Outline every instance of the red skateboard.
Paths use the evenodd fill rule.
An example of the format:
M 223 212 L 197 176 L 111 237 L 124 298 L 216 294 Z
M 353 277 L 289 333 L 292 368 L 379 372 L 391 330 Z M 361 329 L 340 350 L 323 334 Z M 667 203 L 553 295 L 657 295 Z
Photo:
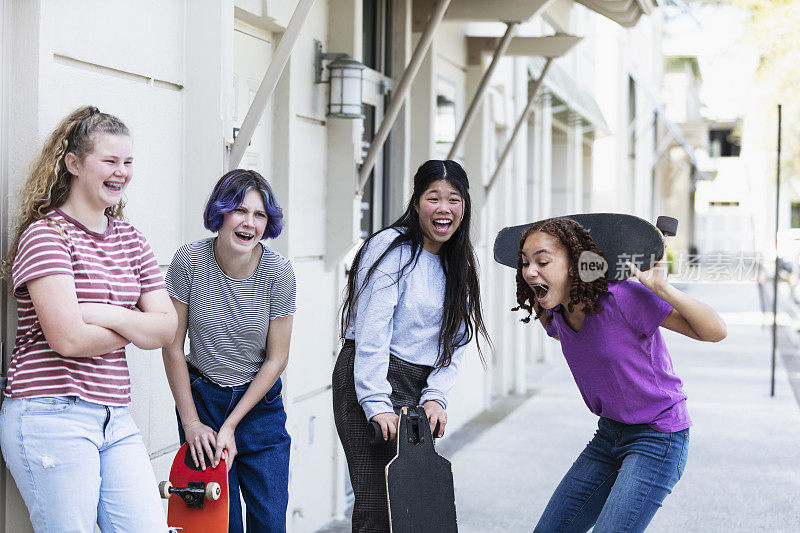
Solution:
M 162 498 L 169 500 L 167 521 L 169 526 L 183 533 L 227 533 L 229 520 L 228 470 L 226 462 L 223 458 L 215 469 L 208 465 L 204 471 L 195 465 L 187 444 L 183 444 L 175 455 L 170 472 L 169 481 L 160 481 L 159 492 Z M 211 461 L 206 457 L 206 464 L 210 465 Z

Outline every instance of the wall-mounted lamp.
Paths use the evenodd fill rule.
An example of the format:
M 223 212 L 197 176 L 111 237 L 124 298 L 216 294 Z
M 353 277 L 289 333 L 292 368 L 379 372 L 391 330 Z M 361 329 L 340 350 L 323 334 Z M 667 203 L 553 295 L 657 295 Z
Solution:
M 347 54 L 322 53 L 322 45 L 321 41 L 315 41 L 316 48 L 315 63 L 315 83 L 330 83 L 328 111 L 327 116 L 334 118 L 364 119 L 362 100 L 362 92 L 363 70 L 367 67 Z M 329 81 L 323 81 L 323 60 L 332 60 L 327 66 L 329 73 Z

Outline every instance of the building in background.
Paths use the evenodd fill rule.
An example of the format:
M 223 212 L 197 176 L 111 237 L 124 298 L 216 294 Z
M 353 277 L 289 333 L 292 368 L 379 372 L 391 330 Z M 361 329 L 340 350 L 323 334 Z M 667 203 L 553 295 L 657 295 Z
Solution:
M 331 417 L 330 374 L 339 347 L 337 318 L 348 262 L 361 237 L 390 222 L 403 211 L 416 167 L 426 159 L 446 157 L 507 21 L 519 21 L 518 38 L 498 64 L 463 146 L 455 155 L 470 174 L 485 310 L 494 344 L 483 368 L 473 344 L 469 350 L 449 404 L 450 433 L 490 406 L 496 398 L 527 391 L 528 376 L 537 372 L 537 362 L 552 356 L 540 327 L 522 324 L 509 309 L 515 305 L 513 272 L 492 262 L 492 242 L 499 228 L 550 216 L 586 211 L 624 211 L 652 220 L 656 216 L 654 174 L 658 143 L 657 120 L 662 73 L 660 16 L 652 0 L 501 0 L 453 0 L 441 24 L 434 28 L 433 40 L 363 191 L 358 192 L 358 169 L 374 140 L 399 83 L 437 3 L 432 0 L 316 0 L 240 165 L 265 174 L 284 208 L 286 230 L 271 246 L 293 261 L 298 287 L 298 310 L 283 392 L 292 440 L 288 523 L 290 532 L 313 531 L 344 512 L 349 502 L 346 469 Z M 0 248 L 6 252 L 16 191 L 44 137 L 69 110 L 88 102 L 122 118 L 133 131 L 137 172 L 128 192 L 127 217 L 146 234 L 163 268 L 182 243 L 206 236 L 201 210 L 214 183 L 225 171 L 228 151 L 296 7 L 298 1 L 216 0 L 108 4 L 102 0 L 0 2 L 0 67 L 2 74 L 0 117 Z M 164 479 L 177 444 L 175 412 L 158 351 L 145 352 L 132 346 L 127 350 L 133 389 L 132 409 L 158 476 Z M 314 82 L 318 41 L 325 53 L 346 53 L 364 64 L 363 120 L 328 117 L 329 85 Z M 10 477 L 0 466 L 0 532 L 27 532 L 27 514 Z M 525 39 L 557 35 L 577 36 L 546 73 L 529 118 L 517 124 L 544 66 L 550 42 Z M 2 295 L 3 370 L 7 366 L 14 334 L 15 304 L 5 289 Z M 502 168 L 497 165 L 514 130 L 519 133 Z
M 700 96 L 702 77 L 697 58 L 693 56 L 665 56 L 662 95 L 664 102 L 663 114 L 657 118 L 657 134 L 656 163 L 654 175 L 655 186 L 654 203 L 656 213 L 674 217 L 679 220 L 679 230 L 676 236 L 669 239 L 669 246 L 677 258 L 697 254 L 695 214 L 695 196 L 698 182 L 711 179 L 714 174 L 706 171 L 708 164 L 707 150 L 709 134 L 708 120 L 703 117 Z
M 753 190 L 754 186 L 760 188 L 758 177 L 749 173 L 745 158 L 742 153 L 743 143 L 743 121 L 739 119 L 724 121 L 708 121 L 708 162 L 707 171 L 716 177 L 713 181 L 698 184 L 695 197 L 696 227 L 696 241 L 699 252 L 710 260 L 714 256 L 734 256 L 741 253 L 753 254 L 757 251 L 755 219 L 763 216 L 763 207 L 756 202 L 757 196 Z

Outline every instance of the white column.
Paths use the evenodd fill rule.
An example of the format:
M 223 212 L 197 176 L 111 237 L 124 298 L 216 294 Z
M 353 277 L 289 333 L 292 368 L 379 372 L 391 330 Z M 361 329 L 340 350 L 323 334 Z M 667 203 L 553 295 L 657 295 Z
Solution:
M 6 0 L 2 2 L 0 53 L 4 54 L 0 62 L 2 69 L 0 77 L 3 110 L 0 115 L 0 178 L 2 185 L 0 229 L 3 233 L 2 252 L 5 257 L 10 218 L 16 211 L 17 200 L 16 193 L 26 176 L 28 166 L 41 145 L 39 102 L 39 94 L 41 71 L 40 57 L 43 56 L 41 2 L 37 0 L 26 2 L 13 2 Z M 27 533 L 32 531 L 28 516 L 28 511 L 4 462 L 0 462 L 0 533 Z M 10 355 L 16 323 L 16 314 L 13 299 L 3 290 L 1 296 L 5 350 Z M 15 53 L 9 55 L 7 45 Z
M 413 86 L 405 106 L 410 109 L 412 134 L 410 142 L 410 156 L 414 172 L 417 168 L 413 165 L 418 165 L 432 157 L 435 149 L 434 132 L 434 125 L 436 113 L 435 68 L 435 61 L 437 46 L 437 42 L 435 38 L 430 45 L 428 51 L 421 64 L 413 82 Z M 421 35 L 415 33 L 412 38 L 415 43 L 420 39 Z
M 326 269 L 334 268 L 359 240 L 360 203 L 361 195 L 356 193 L 358 187 L 356 163 L 361 159 L 361 140 L 363 129 L 363 122 L 359 120 L 328 119 L 326 123 L 327 135 L 326 243 L 325 256 Z M 346 53 L 356 58 L 362 57 L 362 16 L 363 16 L 361 0 L 338 0 L 328 4 L 329 24 L 328 40 L 325 46 L 327 50 L 339 53 Z
M 193 111 L 185 115 L 184 137 L 185 141 L 184 166 L 187 182 L 183 188 L 184 228 L 183 241 L 192 241 L 209 235 L 197 221 L 210 191 L 225 169 L 225 139 L 232 135 L 230 96 L 232 90 L 233 64 L 233 26 L 234 12 L 232 3 L 222 0 L 205 2 L 203 9 L 186 9 L 185 44 L 186 49 L 184 107 Z
M 470 195 L 472 203 L 472 222 L 471 235 L 475 244 L 475 251 L 480 263 L 480 287 L 492 287 L 497 268 L 493 259 L 493 245 L 495 234 L 495 226 L 490 222 L 494 209 L 487 205 L 488 199 L 484 194 L 484 181 L 490 172 L 492 155 L 487 144 L 487 135 L 491 128 L 487 98 L 477 107 L 472 126 L 466 134 L 463 150 L 463 166 L 470 180 Z M 487 410 L 491 405 L 495 353 L 487 349 L 483 352 L 488 366 L 483 374 L 483 405 Z M 487 327 L 495 343 L 495 350 L 498 350 L 494 316 L 498 307 L 492 291 L 483 290 L 483 298 Z M 473 92 L 480 82 L 483 73 L 483 61 L 476 64 L 467 66 L 466 77 L 466 94 Z
M 541 219 L 540 193 L 541 183 L 541 160 L 542 156 L 541 143 L 542 109 L 541 102 L 538 102 L 534 108 L 528 126 L 527 153 L 527 181 L 525 193 L 527 209 L 527 222 L 532 222 Z M 526 365 L 530 365 L 539 359 L 541 352 L 541 328 L 536 323 L 527 323 L 525 327 L 523 341 L 525 352 Z
M 333 272 L 335 281 L 329 289 L 334 296 L 333 300 L 338 302 L 346 283 L 343 258 L 359 240 L 360 204 L 361 197 L 357 192 L 357 163 L 360 159 L 363 120 L 330 119 L 326 120 L 327 155 L 325 207 L 326 211 L 325 228 L 326 235 L 325 264 L 326 270 Z M 323 46 L 329 52 L 346 53 L 356 58 L 362 58 L 363 13 L 361 0 L 337 0 L 328 2 L 328 39 Z M 345 481 L 347 474 L 347 464 L 333 424 L 328 425 L 332 434 L 330 456 L 334 458 L 332 495 L 334 512 L 342 516 L 346 507 Z M 338 327 L 338 317 L 331 318 Z M 332 339 L 331 345 L 336 347 L 336 339 Z M 328 86 L 322 92 L 327 96 Z
M 583 130 L 581 120 L 576 116 L 570 123 L 569 139 L 570 175 L 570 182 L 572 186 L 570 212 L 583 212 Z
M 541 158 L 539 164 L 539 169 L 541 179 L 540 183 L 539 196 L 539 218 L 546 218 L 552 216 L 552 102 L 551 94 L 547 93 L 543 95 L 541 107 L 541 142 L 540 146 L 541 154 Z
M 513 207 L 513 219 L 510 224 L 520 224 L 530 221 L 527 206 L 527 193 L 526 189 L 528 184 L 527 153 L 529 142 L 528 134 L 530 130 L 529 124 L 530 114 L 520 131 L 514 148 L 513 159 L 508 187 Z M 512 351 L 513 349 L 513 390 L 515 394 L 523 394 L 527 391 L 526 334 L 530 324 L 525 324 L 517 320 L 506 320 L 514 325 Z M 528 96 L 529 78 L 527 66 L 527 58 L 515 57 L 513 61 L 515 116 L 520 115 L 528 104 Z M 506 290 L 504 294 L 507 310 L 516 305 L 515 276 L 510 269 L 505 268 Z
M 411 125 L 411 114 L 410 105 L 404 105 L 398 115 L 388 141 L 391 149 L 390 166 L 390 176 L 387 186 L 391 188 L 390 194 L 391 208 L 391 219 L 395 219 L 403 212 L 407 199 L 411 197 L 413 173 L 417 170 L 410 161 Z M 412 0 L 395 0 L 392 4 L 393 10 L 392 19 L 393 23 L 392 62 L 392 79 L 399 79 L 411 56 L 412 16 Z
M 540 118 L 538 122 L 539 139 L 537 144 L 541 159 L 537 162 L 538 175 L 540 179 L 535 193 L 538 198 L 537 206 L 538 210 L 537 219 L 543 219 L 552 216 L 552 96 L 548 93 L 544 93 L 540 107 Z M 552 346 L 545 334 L 538 332 L 538 361 L 548 361 L 552 359 Z

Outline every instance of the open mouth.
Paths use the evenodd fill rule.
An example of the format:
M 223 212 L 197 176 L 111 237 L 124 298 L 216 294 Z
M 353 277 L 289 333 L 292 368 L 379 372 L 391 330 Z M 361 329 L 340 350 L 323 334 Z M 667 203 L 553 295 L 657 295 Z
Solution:
M 249 242 L 250 241 L 254 238 L 254 234 L 243 232 L 234 232 L 235 236 L 239 239 L 245 242 Z
M 538 301 L 540 301 L 544 299 L 548 293 L 549 289 L 548 285 L 542 284 L 532 284 L 531 287 L 535 294 Z
M 103 182 L 104 186 L 109 190 L 113 192 L 119 192 L 123 189 L 124 182 L 123 182 L 104 181 L 106 182 Z
M 446 219 L 435 219 L 433 222 L 434 230 L 438 233 L 445 234 L 449 231 L 452 226 L 452 220 Z

